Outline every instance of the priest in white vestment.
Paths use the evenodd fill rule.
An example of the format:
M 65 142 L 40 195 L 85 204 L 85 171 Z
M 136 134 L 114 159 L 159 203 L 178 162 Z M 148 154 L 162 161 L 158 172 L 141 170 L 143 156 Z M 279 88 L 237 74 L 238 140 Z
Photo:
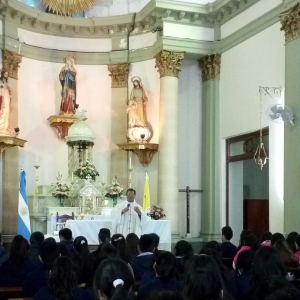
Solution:
M 141 206 L 135 201 L 136 191 L 130 188 L 126 193 L 127 200 L 117 205 L 112 212 L 113 224 L 113 229 L 114 233 L 118 233 L 123 234 L 125 238 L 130 233 L 134 233 L 140 237 L 142 232 L 142 226 L 146 221 L 147 217 Z

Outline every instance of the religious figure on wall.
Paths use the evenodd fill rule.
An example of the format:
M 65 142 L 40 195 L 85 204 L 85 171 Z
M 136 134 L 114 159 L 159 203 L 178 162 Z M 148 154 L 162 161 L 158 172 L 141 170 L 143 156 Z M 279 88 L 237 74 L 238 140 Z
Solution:
M 129 122 L 129 127 L 133 127 L 136 126 L 141 127 L 145 127 L 146 125 L 146 117 L 145 108 L 147 105 L 148 99 L 141 83 L 141 79 L 138 77 L 133 77 L 131 80 L 133 84 L 133 87 L 130 95 L 130 99 L 128 103 Z
M 74 67 L 75 62 L 74 57 L 75 56 L 69 55 L 65 58 L 66 62 L 65 65 L 62 69 L 59 75 L 59 78 L 62 86 L 62 90 L 61 93 L 62 97 L 60 109 L 60 114 L 63 115 L 74 115 L 75 111 L 76 97 L 76 75 L 77 73 Z
M 129 101 L 127 102 L 128 124 L 128 132 L 127 136 L 130 141 L 140 141 L 145 142 L 149 140 L 151 134 L 147 126 L 146 110 L 148 99 L 142 84 L 141 78 L 135 76 L 131 78 L 131 82 L 133 83 L 133 87 L 131 91 Z
M 12 110 L 11 106 L 12 98 L 12 91 L 8 83 L 8 72 L 4 70 L 1 71 L 0 82 L 0 134 L 5 135 L 10 135 L 9 124 L 9 117 Z

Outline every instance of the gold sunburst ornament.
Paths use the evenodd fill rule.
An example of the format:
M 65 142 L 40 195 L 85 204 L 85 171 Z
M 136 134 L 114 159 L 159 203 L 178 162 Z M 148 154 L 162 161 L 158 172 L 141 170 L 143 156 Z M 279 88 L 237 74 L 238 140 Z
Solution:
M 46 5 L 47 8 L 55 13 L 67 16 L 67 15 L 71 16 L 71 15 L 84 12 L 90 8 L 92 7 L 95 2 L 95 0 L 39 0 L 42 2 Z

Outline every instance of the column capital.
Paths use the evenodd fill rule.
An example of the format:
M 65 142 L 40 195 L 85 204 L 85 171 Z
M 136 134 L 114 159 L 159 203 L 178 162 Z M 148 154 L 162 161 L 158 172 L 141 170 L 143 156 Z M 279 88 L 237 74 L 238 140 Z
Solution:
M 112 82 L 111 86 L 112 88 L 116 88 L 127 87 L 128 85 L 129 64 L 130 63 L 122 63 L 120 64 L 112 64 L 108 65 L 108 69 L 111 74 L 108 75 L 112 77 Z
M 158 68 L 158 72 L 160 73 L 160 77 L 167 77 L 165 76 L 174 77 L 179 77 L 179 73 L 181 70 L 182 61 L 184 57 L 184 52 L 178 52 L 166 50 L 163 50 L 156 55 L 155 54 L 156 63 L 155 68 Z
M 9 77 L 16 79 L 18 79 L 18 68 L 20 67 L 19 64 L 20 64 L 22 60 L 22 56 L 13 52 L 6 50 L 2 50 L 3 68 L 3 70 L 8 71 Z
M 299 19 L 300 9 L 300 3 L 297 3 L 296 5 L 291 8 L 280 13 L 280 21 L 282 25 L 282 26 L 280 30 L 285 32 L 285 39 L 287 42 L 295 39 L 300 37 L 300 29 L 299 25 L 300 25 Z
M 201 68 L 202 72 L 202 81 L 204 82 L 210 80 L 218 79 L 220 78 L 221 60 L 221 55 L 219 54 L 212 54 L 204 57 L 198 60 L 200 68 Z

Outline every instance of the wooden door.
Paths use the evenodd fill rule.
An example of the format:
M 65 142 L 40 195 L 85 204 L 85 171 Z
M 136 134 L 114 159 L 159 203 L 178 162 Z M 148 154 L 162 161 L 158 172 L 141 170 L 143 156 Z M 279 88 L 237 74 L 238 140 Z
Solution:
M 261 234 L 266 231 L 269 231 L 269 200 L 262 200 L 244 199 L 243 208 L 243 224 L 244 229 L 247 229 L 252 231 L 256 236 L 260 241 Z

